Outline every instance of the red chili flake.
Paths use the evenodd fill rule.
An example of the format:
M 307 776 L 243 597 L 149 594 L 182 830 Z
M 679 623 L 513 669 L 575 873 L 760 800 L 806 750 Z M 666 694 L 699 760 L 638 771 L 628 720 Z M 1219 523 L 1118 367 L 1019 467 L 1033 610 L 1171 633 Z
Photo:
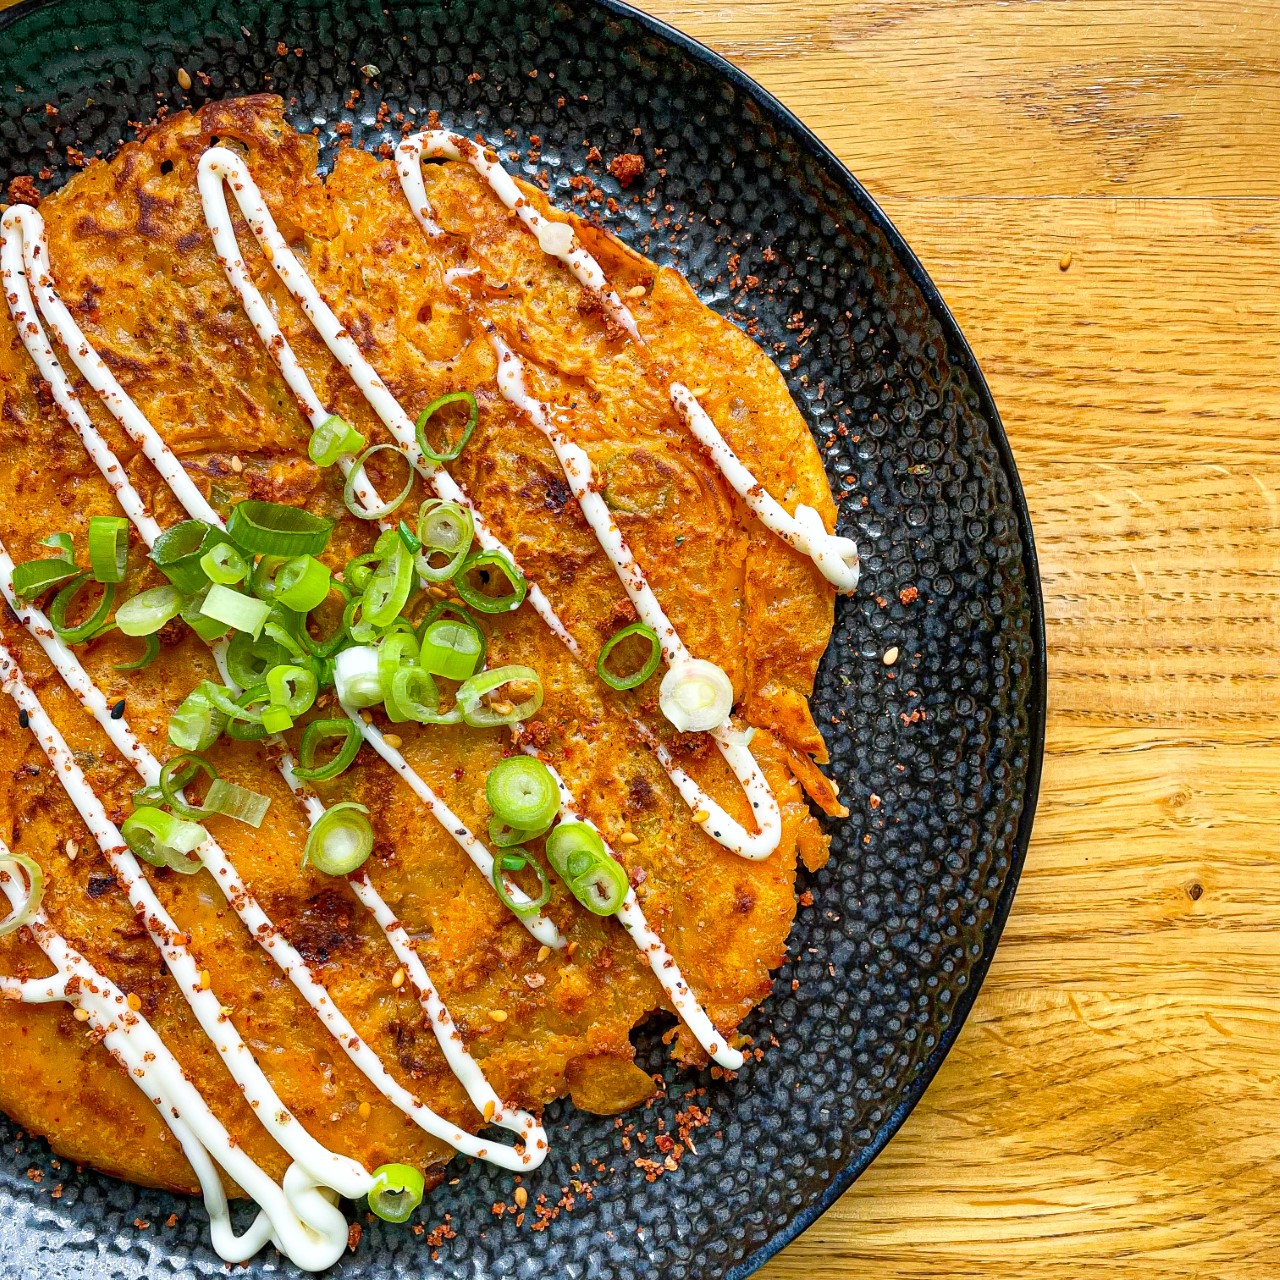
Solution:
M 28 205 L 34 208 L 40 204 L 41 196 L 32 179 L 29 175 L 18 175 L 11 180 L 8 185 L 8 195 L 10 203 Z
M 468 74 L 466 78 L 467 83 L 471 84 L 479 82 L 483 78 L 481 73 L 473 71 L 474 72 Z
M 615 157 L 608 165 L 609 171 L 618 181 L 625 188 L 642 175 L 645 169 L 645 161 L 641 155 L 633 153 L 627 153 Z
M 900 602 L 904 605 L 908 605 L 914 603 L 919 597 L 919 592 L 916 586 L 910 585 L 901 589 L 899 593 Z
M 799 904 L 805 907 L 813 906 L 814 899 L 811 891 L 806 890 L 799 896 Z
M 361 1240 L 363 1233 L 363 1227 L 358 1223 L 354 1222 L 350 1224 L 348 1234 L 348 1249 L 353 1252 L 357 1249 Z
M 82 169 L 88 164 L 83 152 L 76 148 L 68 146 L 66 152 L 68 162 L 74 167 Z
M 871 793 L 869 797 L 869 805 L 872 810 L 877 810 L 880 806 L 882 802 L 880 797 L 876 793 Z
M 276 45 L 276 55 L 282 57 L 286 57 L 289 51 L 287 45 L 282 41 L 278 41 Z

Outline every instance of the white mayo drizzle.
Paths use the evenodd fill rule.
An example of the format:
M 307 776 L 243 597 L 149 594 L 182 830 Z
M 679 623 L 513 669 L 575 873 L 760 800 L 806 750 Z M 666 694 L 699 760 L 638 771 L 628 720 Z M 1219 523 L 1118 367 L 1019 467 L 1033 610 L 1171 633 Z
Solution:
M 162 906 L 80 768 L 65 741 L 26 682 L 11 652 L 0 642 L 0 688 L 27 714 L 28 722 L 60 782 L 94 838 L 166 963 L 181 993 L 264 1128 L 293 1159 L 301 1173 L 285 1180 L 282 1197 L 268 1192 L 259 1179 L 241 1184 L 272 1220 L 273 1237 L 288 1256 L 306 1269 L 319 1270 L 335 1261 L 345 1244 L 346 1224 L 339 1213 L 335 1222 L 320 1205 L 328 1202 L 316 1188 L 326 1188 L 353 1199 L 368 1192 L 374 1180 L 359 1164 L 317 1143 L 280 1100 L 236 1030 L 213 988 L 203 986 L 199 967 L 187 947 L 186 938 Z
M 286 1191 L 272 1181 L 232 1138 L 185 1075 L 179 1063 L 141 1013 L 129 1009 L 124 993 L 82 956 L 53 927 L 44 912 L 39 910 L 26 927 L 57 970 L 54 975 L 21 983 L 9 978 L 0 979 L 0 994 L 35 1004 L 57 999 L 79 1006 L 88 1016 L 88 1024 L 154 1106 L 179 1141 L 198 1178 L 211 1224 L 211 1241 L 216 1252 L 228 1263 L 245 1261 L 272 1239 L 296 1264 L 308 1270 L 321 1270 L 338 1260 L 346 1243 L 346 1226 L 325 1220 L 308 1225 L 290 1203 Z M 215 1160 L 263 1207 L 253 1225 L 238 1238 L 232 1229 L 229 1208 Z M 0 886 L 16 906 L 23 897 L 11 873 L 0 877 Z M 9 854 L 0 840 L 0 859 Z
M 488 549 L 499 550 L 516 564 L 514 555 L 488 531 L 484 519 L 448 474 L 427 461 L 418 448 L 412 422 L 325 302 L 283 238 L 241 157 L 223 148 L 211 148 L 201 159 L 199 182 L 205 214 L 220 260 L 237 264 L 226 272 L 259 336 L 302 406 L 320 402 L 259 292 L 252 284 L 240 253 L 225 196 L 224 183 L 230 186 L 253 234 L 279 278 L 294 295 L 332 353 L 346 369 L 418 472 L 428 478 L 440 497 L 467 507 L 472 513 L 478 540 Z M 744 842 L 773 839 L 767 850 L 747 856 L 767 856 L 780 840 L 780 818 L 775 801 L 747 748 L 734 741 L 726 757 L 733 768 L 756 775 L 759 787 L 747 792 L 758 815 L 763 807 L 766 819 L 759 837 L 751 837 L 660 750 L 659 757 L 689 806 L 704 809 L 709 815 L 703 825 L 723 844 L 722 829 L 737 828 Z M 373 725 L 366 725 L 349 707 L 344 710 L 362 729 L 366 740 L 439 815 L 450 812 L 437 798 L 427 801 L 428 787 Z M 580 649 L 536 584 L 530 584 L 528 599 L 538 613 L 576 657 Z M 468 832 L 473 847 L 466 850 L 479 867 L 487 859 L 491 875 L 492 854 Z M 651 730 L 639 725 L 648 742 L 657 742 Z M 459 822 L 454 837 L 462 841 L 465 829 Z M 509 884 L 517 903 L 525 896 Z M 770 829 L 770 813 L 777 829 Z M 523 914 L 527 928 L 533 922 Z
M 481 146 L 459 134 L 436 129 L 408 137 L 397 149 L 397 165 L 406 196 L 430 236 L 442 234 L 431 217 L 420 168 L 423 154 L 467 162 L 535 236 L 542 251 L 564 263 L 586 289 L 601 297 L 613 320 L 639 345 L 645 345 L 633 315 L 609 284 L 597 260 L 578 240 L 571 223 L 548 220 L 533 207 L 499 161 L 489 159 Z M 764 525 L 800 553 L 809 556 L 825 577 L 842 593 L 853 593 L 859 580 L 858 550 L 854 540 L 828 533 L 817 510 L 800 503 L 793 516 L 771 497 L 733 451 L 689 388 L 674 382 L 668 388 L 669 397 L 696 438 L 708 449 L 716 466 Z
M 505 1106 L 485 1080 L 478 1090 L 478 1109 L 486 1113 L 494 1101 L 491 1121 L 520 1135 L 527 1150 L 518 1153 L 500 1144 L 484 1143 L 445 1121 L 397 1084 L 386 1072 L 376 1054 L 357 1037 L 347 1021 L 329 1004 L 327 994 L 295 949 L 281 944 L 276 930 L 223 857 L 222 890 L 236 897 L 232 904 L 256 938 L 277 961 L 360 1068 L 382 1093 L 427 1131 L 464 1152 L 510 1168 L 534 1168 L 541 1163 L 547 1150 L 544 1131 L 536 1119 L 522 1109 Z M 138 423 L 155 444 L 148 456 L 159 458 L 165 465 L 158 469 L 167 482 L 172 472 L 182 475 L 187 484 L 173 492 L 185 506 L 187 489 L 200 493 L 187 477 L 179 461 L 117 381 L 59 301 L 46 272 L 39 273 L 42 308 L 46 296 L 52 299 L 62 319 L 62 329 L 54 331 L 67 350 L 78 353 L 77 366 L 88 363 L 99 377 L 108 406 L 127 431 Z M 48 371 L 58 377 L 66 397 L 58 402 L 67 411 L 76 411 L 86 425 L 82 436 L 95 460 L 121 475 L 119 495 L 133 498 L 132 508 L 142 509 L 142 501 L 105 441 L 92 425 L 66 380 L 33 312 L 27 317 L 27 333 L 40 340 L 47 352 Z M 433 1001 L 422 1000 L 434 1032 L 448 1061 L 470 1063 L 469 1077 L 480 1071 L 464 1047 L 446 1008 L 436 995 Z M 491 884 L 492 859 L 451 811 L 437 800 L 434 812 L 460 844 L 459 830 L 476 845 L 468 851 Z M 324 806 L 316 797 L 304 791 L 293 772 L 293 761 L 285 748 L 279 769 L 291 789 L 303 802 L 313 823 L 324 813 Z M 43 222 L 34 210 L 27 210 L 36 220 L 25 219 L 26 247 L 47 261 Z M 42 629 L 31 632 L 48 649 L 47 638 L 53 638 L 61 652 L 49 655 L 56 664 L 61 658 L 75 664 L 84 685 L 89 681 L 77 659 L 44 622 Z M 556 947 L 565 945 L 554 925 L 538 914 L 525 922 L 539 942 Z M 11 596 L 12 562 L 0 541 L 0 585 L 21 617 L 17 602 Z M 223 528 L 221 517 L 200 498 L 201 507 L 188 513 Z M 107 704 L 98 693 L 101 706 L 94 713 L 112 738 L 124 721 L 117 719 L 103 720 L 101 709 Z M 213 647 L 224 678 L 234 690 L 225 663 L 225 641 Z M 529 900 L 516 886 L 509 886 L 516 901 Z M 377 897 L 373 885 L 367 885 L 362 901 Z M 155 533 L 139 528 L 149 546 L 154 542 Z M 16 275 L 25 290 L 26 280 L 19 265 Z M 248 920 L 236 901 L 256 918 Z M 382 742 L 379 734 L 379 745 L 387 752 L 394 750 Z M 408 766 L 396 752 L 403 773 Z M 353 1055 L 357 1047 L 362 1055 L 358 1061 Z M 283 739 L 277 737 L 272 740 L 284 747 Z M 464 1140 L 461 1145 L 454 1139 L 460 1134 Z M 31 630 L 31 623 L 23 617 L 24 624 Z M 374 503 L 380 501 L 375 493 L 371 496 Z M 359 722 L 362 731 L 368 727 Z

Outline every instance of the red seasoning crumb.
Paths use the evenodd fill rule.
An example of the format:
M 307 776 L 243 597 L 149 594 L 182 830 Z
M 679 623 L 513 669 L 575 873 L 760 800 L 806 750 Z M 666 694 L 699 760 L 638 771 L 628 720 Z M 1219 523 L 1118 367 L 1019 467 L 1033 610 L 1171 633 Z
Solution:
M 610 162 L 608 167 L 609 171 L 619 182 L 623 187 L 627 187 L 644 173 L 645 167 L 645 162 L 642 156 L 632 153 L 628 153 L 617 156 Z
M 806 890 L 799 896 L 799 904 L 805 907 L 813 906 L 814 899 L 811 891 Z
M 76 148 L 68 146 L 66 152 L 68 162 L 74 167 L 82 169 L 88 164 L 83 152 Z
M 38 207 L 41 198 L 32 178 L 28 175 L 18 175 L 11 180 L 8 185 L 8 195 L 10 203 L 28 205 L 32 207 Z
M 585 158 L 588 163 L 597 163 L 601 161 L 602 157 L 601 153 L 598 147 L 592 146 L 587 153 Z
M 363 1227 L 358 1223 L 352 1222 L 349 1227 L 348 1238 L 348 1249 L 353 1252 L 358 1248 L 363 1234 Z
M 900 602 L 904 605 L 908 605 L 915 602 L 919 596 L 918 590 L 914 585 L 910 585 L 901 589 L 899 593 Z

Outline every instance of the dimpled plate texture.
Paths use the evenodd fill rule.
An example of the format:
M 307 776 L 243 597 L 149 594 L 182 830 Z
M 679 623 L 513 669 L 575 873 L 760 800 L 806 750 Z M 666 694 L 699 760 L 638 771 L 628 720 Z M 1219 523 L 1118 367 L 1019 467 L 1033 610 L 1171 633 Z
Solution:
M 271 88 L 286 97 L 295 126 L 317 127 L 330 155 L 343 120 L 367 146 L 398 136 L 376 112 L 437 109 L 445 123 L 527 156 L 535 134 L 541 157 L 514 166 L 526 175 L 548 174 L 552 199 L 568 205 L 579 173 L 617 206 L 589 205 L 627 242 L 686 273 L 708 303 L 752 330 L 777 356 L 821 446 L 846 531 L 862 545 L 863 585 L 837 608 L 837 627 L 818 680 L 814 701 L 852 817 L 835 826 L 831 865 L 800 883 L 815 899 L 801 910 L 773 996 L 744 1026 L 767 1051 L 732 1083 L 672 1071 L 654 1030 L 637 1037 L 642 1061 L 667 1077 L 669 1096 L 635 1119 L 649 1141 L 626 1152 L 615 1124 L 556 1104 L 547 1115 L 554 1154 L 525 1186 L 555 1204 L 569 1186 L 575 1205 L 539 1233 L 491 1210 L 512 1192 L 509 1176 L 465 1165 L 423 1205 L 420 1222 L 457 1232 L 439 1243 L 368 1220 L 362 1245 L 334 1269 L 347 1277 L 389 1277 L 409 1271 L 450 1278 L 662 1276 L 666 1280 L 743 1277 L 811 1222 L 871 1162 L 920 1096 L 957 1032 L 997 943 L 1029 836 L 1044 734 L 1043 630 L 1031 532 L 1008 446 L 974 358 L 925 273 L 871 199 L 793 117 L 733 68 L 681 36 L 622 7 L 583 0 L 481 0 L 473 4 L 218 0 L 51 0 L 0 15 L 0 183 L 30 173 L 47 192 L 70 177 L 67 149 L 106 154 L 158 110 Z M 94 1278 L 226 1273 L 209 1247 L 202 1205 L 56 1165 L 44 1143 L 0 1128 L 0 1276 Z M 636 1167 L 695 1087 L 712 1123 L 694 1132 L 697 1153 L 651 1184 Z M 609 158 L 633 150 L 646 156 L 645 179 L 626 192 L 586 155 L 586 140 Z M 236 1273 L 256 1277 L 292 1271 L 270 1250 Z M 178 89 L 179 66 L 194 77 L 190 93 Z

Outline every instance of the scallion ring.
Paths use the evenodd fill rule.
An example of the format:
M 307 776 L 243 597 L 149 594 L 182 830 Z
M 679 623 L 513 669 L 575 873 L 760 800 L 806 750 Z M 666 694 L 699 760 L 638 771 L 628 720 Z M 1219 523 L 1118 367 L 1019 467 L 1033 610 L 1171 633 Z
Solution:
M 304 731 L 299 748 L 299 760 L 293 771 L 296 777 L 306 782 L 320 782 L 329 781 L 343 773 L 357 757 L 362 743 L 362 736 L 357 725 L 345 717 L 340 719 L 317 720 L 310 723 Z M 336 753 L 325 762 L 318 764 L 317 760 L 322 748 L 335 741 L 341 742 Z
M 249 566 L 241 552 L 229 542 L 218 542 L 200 556 L 199 563 L 200 567 L 211 582 L 224 585 L 233 585 L 242 581 L 249 571 Z
M 59 553 L 59 557 L 70 563 L 74 561 L 74 541 L 70 533 L 64 531 L 49 535 L 40 540 L 40 545 L 55 550 Z
M 226 729 L 228 718 L 214 703 L 209 694 L 213 687 L 207 680 L 196 687 L 170 716 L 168 723 L 168 740 L 182 751 L 203 752 L 213 745 Z
M 407 550 L 411 553 L 416 553 L 421 550 L 422 543 L 405 520 L 398 521 L 397 533 Z
M 192 519 L 180 523 L 162 532 L 151 548 L 149 558 L 177 589 L 185 594 L 194 594 L 208 585 L 209 580 L 200 562 L 204 554 L 219 543 L 228 541 L 227 536 L 220 530 L 202 520 Z
M 338 415 L 332 415 L 313 430 L 308 445 L 308 456 L 317 466 L 326 467 L 333 465 L 341 456 L 358 453 L 365 445 L 365 436 Z
M 271 611 L 270 605 L 264 601 L 250 597 L 221 584 L 213 584 L 200 608 L 200 614 L 241 632 L 248 633 L 257 639 Z
M 373 1184 L 368 1194 L 369 1210 L 383 1220 L 397 1224 L 406 1222 L 421 1203 L 424 1195 L 425 1183 L 423 1176 L 416 1168 L 402 1164 L 386 1164 L 375 1170 Z
M 358 645 L 371 645 L 379 638 L 379 630 L 364 618 L 364 595 L 358 595 L 348 601 L 343 610 L 343 633 Z
M 373 848 L 373 833 L 366 806 L 353 802 L 343 802 L 329 807 L 311 827 L 301 865 L 311 865 L 324 874 L 333 876 L 346 875 L 358 869 L 367 859 Z
M 549 880 L 538 862 L 522 847 L 517 846 L 502 851 L 493 861 L 491 877 L 494 889 L 503 904 L 515 914 L 522 915 L 538 910 L 551 900 L 551 888 Z M 540 891 L 537 898 L 522 902 L 514 900 L 505 881 L 506 875 L 521 871 L 527 867 L 533 869 L 539 882 Z
M 335 660 L 334 673 L 335 687 L 340 703 L 345 707 L 357 710 L 373 706 L 383 701 L 384 693 L 379 674 L 378 650 L 370 645 L 355 645 L 340 652 Z
M 463 607 L 455 602 L 447 601 L 440 601 L 433 606 L 414 630 L 420 645 L 427 632 L 435 622 L 443 618 L 450 618 L 471 629 L 476 633 L 480 647 L 475 670 L 483 670 L 487 654 L 487 639 L 477 620 Z
M 51 603 L 49 611 L 49 621 L 57 635 L 68 644 L 77 644 L 85 642 L 94 637 L 104 626 L 115 600 L 118 588 L 116 583 L 95 584 L 87 572 L 76 576 L 59 591 Z M 66 617 L 83 591 L 91 585 L 100 585 L 101 597 L 92 612 L 77 625 L 69 625 Z
M 328 636 L 320 639 L 313 637 L 307 629 L 307 622 L 312 621 L 317 610 L 313 609 L 296 632 L 296 639 L 312 658 L 326 659 L 332 657 L 346 641 L 347 635 L 341 616 Z M 351 599 L 351 592 L 344 582 L 331 578 L 330 583 L 330 594 L 337 593 L 342 597 L 344 609 Z
M 13 933 L 31 921 L 40 909 L 44 891 L 44 874 L 38 863 L 26 855 L 8 853 L 0 859 L 0 873 L 16 878 L 19 869 L 25 872 L 28 883 L 26 894 L 21 905 L 11 910 L 9 915 L 0 922 L 0 938 Z
M 124 581 L 127 570 L 129 522 L 124 516 L 91 516 L 88 525 L 88 540 L 90 571 L 95 581 L 102 583 L 119 583 Z
M 245 500 L 233 507 L 226 532 L 241 549 L 253 555 L 279 555 L 287 557 L 322 554 L 333 531 L 333 521 L 298 508 L 267 501 Z
M 466 680 L 457 690 L 457 704 L 466 723 L 475 727 L 493 727 L 513 724 L 529 718 L 541 707 L 543 700 L 543 687 L 540 679 L 534 669 L 520 665 L 509 665 L 483 672 Z M 491 699 L 487 705 L 481 700 L 487 695 L 492 695 L 505 686 L 516 684 L 532 685 L 532 691 L 522 702 L 516 703 Z
M 462 714 L 456 706 L 448 712 L 440 712 L 439 691 L 431 675 L 420 667 L 404 667 L 395 673 L 387 690 L 384 704 L 388 718 L 395 723 L 413 722 L 425 724 L 455 724 L 461 722 Z
M 545 830 L 524 830 L 512 827 L 495 816 L 491 816 L 488 829 L 490 841 L 496 848 L 505 848 L 523 844 L 527 841 L 535 839 L 545 834 Z
M 419 512 L 417 533 L 420 549 L 416 562 L 419 575 L 427 581 L 442 582 L 454 577 L 466 559 L 474 537 L 474 522 L 471 510 L 463 505 L 435 498 L 424 501 Z M 432 563 L 436 554 L 448 557 L 443 564 Z
M 189 856 L 203 844 L 208 837 L 203 827 L 196 823 L 183 820 L 163 810 L 150 806 L 143 806 L 134 810 L 121 827 L 121 833 L 131 851 L 138 857 L 154 866 L 166 866 L 187 875 L 200 871 L 202 864 Z
M 380 561 L 381 557 L 374 553 L 367 553 L 353 558 L 348 562 L 343 571 L 343 580 L 353 593 L 363 593 L 367 587 L 375 565 Z
M 220 815 L 246 824 L 256 829 L 260 828 L 271 802 L 269 797 L 253 790 L 217 777 L 210 785 L 204 799 L 203 812 L 207 815 Z
M 319 688 L 319 682 L 315 673 L 304 667 L 290 664 L 276 666 L 267 672 L 265 681 L 272 705 L 284 707 L 291 717 L 301 716 L 314 704 Z
M 366 623 L 380 629 L 390 625 L 405 606 L 413 587 L 414 557 L 394 531 L 388 531 L 379 538 L 375 551 L 383 557 L 372 573 L 363 598 L 362 617 Z
M 359 456 L 346 477 L 343 494 L 344 506 L 357 518 L 372 521 L 384 519 L 402 505 L 412 490 L 414 475 L 413 469 L 409 467 L 405 482 L 397 497 L 373 507 L 363 505 L 356 496 L 356 489 L 366 476 L 366 467 L 370 459 L 377 453 L 389 451 L 399 454 L 397 446 L 386 442 L 368 447 Z
M 466 680 L 474 674 L 481 659 L 484 648 L 484 638 L 475 627 L 464 623 L 440 619 L 424 630 L 419 651 L 419 665 L 432 674 L 454 680 Z
M 234 701 L 230 701 L 228 691 L 212 686 L 216 697 L 220 695 L 228 700 L 236 711 L 227 719 L 226 735 L 236 741 L 261 741 L 271 734 L 282 730 L 269 728 L 266 722 L 271 703 L 265 683 L 260 683 L 244 690 Z M 282 728 L 291 727 L 291 722 Z
M 15 596 L 22 602 L 28 603 L 38 598 L 51 589 L 64 584 L 78 577 L 81 573 L 71 561 L 60 556 L 22 562 L 15 565 L 12 574 L 12 585 Z
M 145 647 L 142 656 L 130 662 L 125 663 L 113 664 L 113 669 L 118 672 L 130 672 L 142 670 L 148 667 L 158 658 L 160 651 L 160 644 L 158 636 L 153 633 L 142 637 Z
M 189 802 L 178 793 L 202 774 L 211 781 L 218 779 L 217 770 L 201 756 L 192 752 L 184 752 L 173 757 L 162 767 L 159 780 L 159 788 L 164 802 L 175 813 L 188 820 L 198 821 L 206 814 L 203 809 Z
M 613 689 L 621 691 L 635 688 L 647 681 L 656 672 L 661 660 L 661 645 L 656 632 L 644 623 L 636 622 L 621 629 L 610 638 L 602 648 L 597 661 L 597 672 L 601 680 Z M 649 642 L 650 651 L 643 664 L 629 675 L 617 676 L 607 668 L 607 661 L 614 648 L 631 636 L 640 636 Z
M 578 901 L 594 913 L 602 916 L 614 914 L 624 903 L 629 887 L 625 870 L 607 851 L 598 832 L 588 824 L 580 821 L 560 823 L 547 837 L 546 850 L 548 860 Z
M 237 633 L 232 637 L 226 652 L 227 673 L 236 686 L 243 688 L 263 682 L 268 670 L 287 661 L 290 656 L 275 639 L 265 634 L 256 639 L 245 633 Z
M 384 688 L 389 687 L 392 678 L 400 669 L 418 665 L 418 643 L 412 632 L 397 630 L 386 634 L 378 643 L 378 666 L 379 678 Z
M 180 613 L 187 600 L 174 586 L 167 584 L 142 591 L 131 597 L 120 605 L 115 614 L 115 622 L 123 634 L 135 637 L 150 636 L 157 632 Z
M 179 616 L 205 643 L 212 644 L 225 636 L 229 629 L 227 623 L 205 615 L 200 611 L 211 588 L 207 582 L 204 589 L 188 599 L 181 609 Z
M 331 577 L 329 568 L 313 556 L 307 555 L 289 559 L 275 574 L 275 598 L 278 603 L 300 613 L 307 613 L 325 600 L 329 594 Z
M 460 597 L 468 604 L 481 612 L 493 614 L 508 612 L 518 608 L 527 596 L 528 586 L 522 571 L 503 553 L 498 551 L 480 551 L 466 559 L 454 577 L 454 587 Z M 506 578 L 511 590 L 506 596 L 490 596 L 471 581 L 471 574 L 479 572 L 488 576 L 494 568 Z
M 728 675 L 717 664 L 703 659 L 691 658 L 677 662 L 669 667 L 660 684 L 659 705 L 664 715 L 675 728 L 683 732 L 707 731 L 720 727 L 728 720 L 733 704 L 733 687 Z
M 272 703 L 262 709 L 261 716 L 261 723 L 264 734 L 280 734 L 294 727 L 294 720 L 287 708 L 276 703 Z
M 438 463 L 456 460 L 468 442 L 477 424 L 478 418 L 478 405 L 475 395 L 468 391 L 459 391 L 439 397 L 424 408 L 416 421 L 416 437 L 419 448 L 425 456 Z M 456 443 L 442 452 L 437 452 L 426 438 L 426 427 L 431 418 L 439 411 L 452 404 L 466 404 L 467 416 Z
M 485 785 L 486 798 L 494 815 L 509 826 L 526 830 L 545 830 L 553 821 L 559 809 L 560 798 L 555 779 L 545 764 L 529 755 L 521 754 L 502 759 L 489 773 Z

